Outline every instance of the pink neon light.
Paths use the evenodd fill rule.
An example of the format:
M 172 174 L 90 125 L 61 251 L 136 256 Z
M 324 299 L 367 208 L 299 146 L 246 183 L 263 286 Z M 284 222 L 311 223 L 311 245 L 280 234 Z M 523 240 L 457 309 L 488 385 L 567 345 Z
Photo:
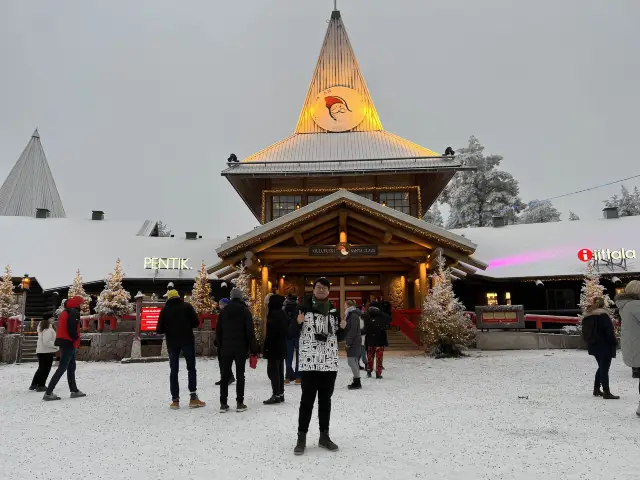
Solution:
M 540 261 L 554 259 L 562 256 L 569 252 L 574 254 L 576 250 L 572 247 L 562 247 L 560 248 L 555 248 L 552 250 L 537 251 L 525 253 L 494 259 L 489 262 L 487 269 L 506 267 L 515 265 L 535 263 Z

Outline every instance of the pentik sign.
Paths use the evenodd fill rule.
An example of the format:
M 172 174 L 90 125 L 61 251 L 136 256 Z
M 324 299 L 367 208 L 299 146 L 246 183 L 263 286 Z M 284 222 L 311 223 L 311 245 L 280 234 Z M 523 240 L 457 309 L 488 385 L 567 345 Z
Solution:
M 144 262 L 144 269 L 163 270 L 192 270 L 193 268 L 188 265 L 190 258 L 168 257 L 145 257 Z
M 579 250 L 577 255 L 579 260 L 583 262 L 587 262 L 592 260 L 601 261 L 621 260 L 636 259 L 636 250 L 618 249 L 619 250 L 604 249 L 596 249 L 592 250 L 584 248 L 584 249 Z

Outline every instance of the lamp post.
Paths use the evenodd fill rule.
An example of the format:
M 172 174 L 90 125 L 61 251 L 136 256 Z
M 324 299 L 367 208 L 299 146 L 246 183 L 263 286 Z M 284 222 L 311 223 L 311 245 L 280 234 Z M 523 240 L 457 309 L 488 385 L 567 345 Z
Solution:
M 26 302 L 27 292 L 30 288 L 31 281 L 29 275 L 25 274 L 22 279 L 20 287 L 22 292 L 21 301 L 21 315 L 20 332 L 17 363 L 19 364 L 22 363 L 23 351 L 24 330 L 26 321 Z

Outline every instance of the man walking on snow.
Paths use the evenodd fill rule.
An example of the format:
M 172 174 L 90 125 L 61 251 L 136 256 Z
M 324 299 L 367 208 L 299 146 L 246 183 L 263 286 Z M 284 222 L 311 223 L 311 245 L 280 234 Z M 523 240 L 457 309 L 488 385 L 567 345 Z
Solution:
M 302 395 L 299 410 L 298 439 L 294 452 L 295 456 L 304 454 L 306 447 L 306 439 L 316 397 L 318 397 L 318 413 L 320 432 L 319 446 L 330 451 L 337 451 L 338 447 L 329 437 L 331 402 L 338 370 L 338 342 L 345 337 L 346 319 L 339 321 L 338 314 L 329 301 L 330 281 L 325 278 L 318 278 L 314 284 L 312 298 L 301 307 L 296 323 L 292 325 L 293 333 L 299 337 L 300 358 L 299 367 L 301 378 Z
M 178 377 L 180 354 L 184 355 L 188 373 L 188 386 L 190 393 L 190 399 L 189 408 L 196 408 L 205 407 L 205 403 L 199 400 L 197 393 L 197 382 L 194 328 L 198 328 L 199 322 L 197 314 L 192 306 L 182 300 L 176 290 L 168 290 L 167 295 L 167 301 L 159 316 L 156 333 L 165 335 L 170 365 L 170 389 L 172 397 L 171 409 L 180 409 L 179 381 Z

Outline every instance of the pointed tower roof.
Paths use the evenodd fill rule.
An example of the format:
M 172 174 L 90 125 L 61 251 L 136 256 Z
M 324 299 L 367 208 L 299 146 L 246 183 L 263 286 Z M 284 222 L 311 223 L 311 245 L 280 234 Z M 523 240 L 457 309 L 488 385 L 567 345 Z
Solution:
M 383 128 L 374 104 L 361 71 L 343 22 L 340 11 L 333 10 L 323 44 L 318 59 L 312 80 L 298 122 L 295 133 L 325 133 L 327 130 L 320 127 L 314 117 L 318 99 L 322 101 L 325 96 L 321 94 L 335 87 L 347 87 L 355 91 L 359 94 L 358 102 L 363 110 L 364 117 L 358 125 L 349 130 L 354 132 L 373 131 L 381 131 Z
M 0 216 L 18 216 L 35 217 L 37 209 L 48 209 L 51 218 L 66 218 L 64 209 L 43 149 L 38 131 L 36 128 L 29 142 L 3 184 L 0 188 Z

